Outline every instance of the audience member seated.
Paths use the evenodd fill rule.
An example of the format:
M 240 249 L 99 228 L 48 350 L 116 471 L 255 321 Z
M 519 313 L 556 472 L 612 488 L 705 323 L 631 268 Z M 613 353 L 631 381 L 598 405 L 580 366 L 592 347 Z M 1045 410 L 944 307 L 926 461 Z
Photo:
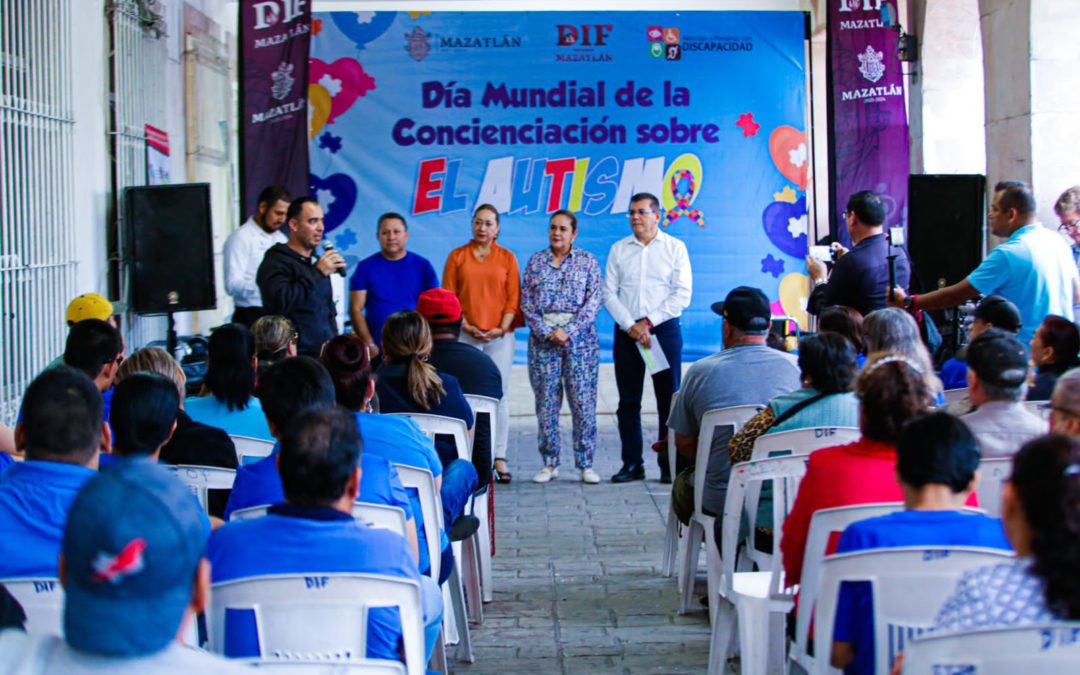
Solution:
M 271 434 L 279 440 L 299 414 L 308 407 L 333 404 L 335 400 L 334 387 L 328 372 L 318 361 L 309 357 L 293 357 L 280 362 L 267 369 L 259 383 L 258 392 Z M 360 460 L 362 475 L 358 502 L 387 505 L 402 508 L 407 516 L 407 538 L 415 555 L 418 555 L 416 527 L 408 495 L 394 466 L 386 459 L 365 453 Z M 284 494 L 277 466 L 280 444 L 276 444 L 270 456 L 239 468 L 224 513 L 227 522 L 233 511 L 243 508 L 281 503 Z
M 1057 381 L 1050 402 L 1049 428 L 1052 433 L 1064 434 L 1075 437 L 1080 436 L 1080 369 L 1075 369 L 1063 374 Z
M 358 433 L 355 415 L 332 404 L 309 408 L 296 416 L 281 437 L 276 462 L 285 502 L 273 504 L 265 517 L 232 522 L 217 530 L 208 547 L 214 583 L 271 575 L 356 573 L 375 574 L 411 579 L 421 584 L 426 628 L 425 633 L 428 658 L 437 639 L 442 617 L 441 591 L 428 577 L 421 578 L 409 543 L 397 534 L 357 523 L 350 512 L 361 491 L 363 443 Z M 379 608 L 368 612 L 367 658 L 398 659 L 402 633 L 397 609 Z M 229 657 L 258 657 L 254 624 L 248 633 L 236 629 L 225 646 Z M 229 621 L 241 621 L 237 611 Z
M 1015 336 L 999 329 L 987 329 L 968 345 L 968 398 L 977 409 L 960 417 L 976 437 L 983 457 L 991 458 L 1012 456 L 1023 443 L 1048 431 L 1048 422 L 1030 411 L 1022 403 L 1026 390 L 1028 360 L 1026 350 Z
M 865 365 L 866 357 L 866 342 L 863 330 L 863 315 L 851 307 L 837 305 L 826 309 L 819 315 L 817 328 L 820 333 L 836 333 L 846 338 L 852 345 L 856 352 L 857 365 L 860 369 Z
M 1050 315 L 1045 318 L 1031 341 L 1031 362 L 1035 367 L 1034 380 L 1027 393 L 1027 400 L 1040 401 L 1049 400 L 1059 377 L 1077 365 L 1077 354 L 1080 349 L 1080 332 L 1072 321 L 1056 315 Z
M 669 428 L 674 430 L 677 454 L 676 474 L 671 496 L 674 512 L 682 523 L 687 524 L 694 511 L 694 467 L 702 417 L 710 410 L 741 405 L 761 404 L 798 387 L 800 382 L 796 358 L 766 346 L 766 335 L 769 331 L 771 314 L 768 299 L 760 289 L 742 286 L 733 289 L 724 300 L 713 304 L 712 310 L 724 318 L 721 325 L 722 351 L 694 363 L 686 373 L 667 422 Z M 720 427 L 713 432 L 702 500 L 702 510 L 711 515 L 722 514 L 731 468 L 727 447 L 732 435 L 732 427 Z
M 508 402 L 503 400 L 502 378 L 498 368 L 489 355 L 473 346 L 459 341 L 463 318 L 460 302 L 454 292 L 441 288 L 435 288 L 423 292 L 419 297 L 416 309 L 428 322 L 433 340 L 433 346 L 428 361 L 439 375 L 447 374 L 456 378 L 464 393 L 489 397 L 501 402 L 498 423 L 509 424 L 508 411 L 504 415 L 501 409 L 508 407 Z M 486 416 L 476 418 L 473 443 L 473 463 L 477 471 L 479 484 L 484 487 L 490 483 L 492 444 L 489 421 Z
M 886 352 L 904 355 L 916 365 L 922 374 L 928 390 L 933 400 L 940 405 L 946 402 L 941 394 L 943 388 L 940 380 L 935 374 L 932 357 L 921 337 L 918 324 L 908 312 L 895 308 L 886 308 L 876 311 L 865 317 L 863 325 L 868 361 L 877 353 Z
M 984 298 L 976 307 L 973 320 L 968 334 L 969 342 L 989 328 L 997 328 L 1015 334 L 1021 330 L 1021 318 L 1018 308 L 1010 301 L 1000 295 L 991 295 Z M 942 366 L 940 376 L 945 390 L 967 388 L 967 376 L 966 348 L 962 348 L 955 356 L 947 360 Z
M 324 347 L 320 359 L 329 372 L 334 383 L 337 403 L 356 414 L 357 425 L 367 454 L 382 457 L 394 464 L 401 464 L 431 471 L 442 502 L 445 520 L 454 540 L 465 539 L 478 529 L 479 521 L 473 516 L 462 516 L 471 494 L 477 487 L 476 472 L 471 463 L 457 458 L 444 469 L 431 441 L 412 420 L 404 417 L 380 415 L 372 412 L 370 403 L 375 389 L 376 376 L 372 373 L 370 351 L 359 336 L 348 334 L 334 337 Z M 422 511 L 416 490 L 409 489 L 417 530 L 420 553 L 420 569 L 426 573 L 430 567 Z M 450 544 L 447 540 L 442 543 L 441 549 Z
M 201 396 L 186 400 L 186 411 L 191 418 L 205 424 L 221 428 L 230 435 L 238 435 L 270 440 L 271 438 L 259 401 L 253 394 L 255 388 L 257 363 L 254 338 L 249 330 L 241 324 L 231 323 L 214 329 L 209 339 L 209 359 Z
M 104 418 L 108 419 L 113 386 L 119 369 L 124 359 L 124 346 L 122 338 L 118 330 L 108 322 L 97 319 L 86 319 L 73 325 L 67 337 L 63 359 L 65 365 L 81 371 L 93 380 L 94 384 L 102 394 L 104 405 Z
M 77 323 L 89 319 L 94 319 L 103 321 L 118 329 L 114 307 L 104 296 L 97 293 L 85 293 L 74 298 L 68 305 L 66 311 L 66 322 L 69 329 Z M 64 358 L 62 354 L 55 358 L 48 364 L 47 368 L 52 368 L 64 364 Z
M 178 394 L 179 405 L 176 416 L 176 427 L 170 441 L 160 450 L 160 460 L 169 464 L 207 466 L 235 469 L 238 464 L 235 447 L 231 439 L 224 430 L 192 420 L 185 411 L 186 376 L 180 366 L 165 350 L 153 347 L 146 347 L 136 351 L 122 364 L 117 374 L 117 383 L 121 382 L 127 377 L 139 372 L 157 373 L 173 381 Z M 215 490 L 210 492 L 208 500 L 210 514 L 219 518 L 223 516 L 228 492 Z
M 383 325 L 382 340 L 383 365 L 379 368 L 376 386 L 381 413 L 426 413 L 462 419 L 471 431 L 474 423 L 473 415 L 457 379 L 449 374 L 440 376 L 428 361 L 433 345 L 430 329 L 422 316 L 413 310 L 393 313 Z M 434 445 L 445 468 L 459 455 L 452 438 L 440 435 Z
M 102 397 L 94 383 L 82 372 L 62 366 L 45 371 L 31 382 L 24 395 L 22 403 L 23 417 L 15 429 L 16 446 L 25 453 L 26 461 L 14 464 L 0 476 L 0 577 L 56 577 L 58 556 L 70 507 L 80 489 L 93 477 L 98 466 L 99 451 L 109 451 L 112 436 L 104 420 Z
M 885 353 L 869 357 L 867 365 L 855 380 L 855 392 L 860 401 L 859 426 L 863 437 L 853 443 L 817 450 L 809 455 L 806 475 L 802 480 L 792 509 L 784 524 L 781 545 L 786 584 L 790 586 L 799 582 L 810 521 L 814 513 L 821 509 L 870 503 L 903 501 L 903 494 L 896 477 L 896 445 L 903 423 L 927 410 L 933 401 L 921 365 L 903 354 Z
M 266 368 L 286 358 L 297 356 L 299 334 L 289 319 L 279 315 L 270 315 L 258 318 L 252 326 L 251 330 L 255 343 L 257 362 L 257 380 L 262 374 Z
M 1080 439 L 1054 434 L 1027 442 L 1015 456 L 1011 476 L 1002 488 L 1002 517 L 1007 535 L 1017 555 L 1016 560 L 982 568 L 965 574 L 951 597 L 946 600 L 935 622 L 934 631 L 952 631 L 1033 625 L 1059 620 L 1080 620 L 1080 509 Z
M 960 511 L 977 485 L 980 454 L 975 439 L 963 423 L 947 413 L 939 412 L 917 418 L 904 425 L 897 447 L 897 474 L 904 497 L 905 511 L 853 523 L 842 533 L 836 553 L 874 549 L 913 546 L 968 546 L 1011 550 L 1000 520 L 980 514 Z M 847 582 L 842 585 L 838 601 L 831 664 L 849 675 L 857 674 L 874 675 L 874 630 L 872 588 L 869 582 Z
M 17 629 L 0 632 L 0 672 L 34 674 L 107 673 L 111 675 L 181 673 L 208 675 L 250 672 L 245 668 L 197 649 L 185 647 L 177 639 L 205 608 L 209 599 L 210 567 L 203 555 L 207 535 L 201 512 L 185 487 L 167 470 L 150 462 L 123 462 L 93 477 L 75 498 L 65 532 L 58 572 L 65 591 L 63 621 L 64 635 L 28 635 Z

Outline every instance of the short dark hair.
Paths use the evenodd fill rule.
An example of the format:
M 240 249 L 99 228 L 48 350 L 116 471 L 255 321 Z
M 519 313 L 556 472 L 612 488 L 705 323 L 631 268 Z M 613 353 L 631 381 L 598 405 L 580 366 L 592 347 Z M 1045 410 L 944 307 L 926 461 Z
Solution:
M 863 190 L 851 195 L 848 200 L 846 210 L 853 213 L 860 222 L 868 226 L 875 227 L 883 224 L 886 217 L 885 207 L 879 194 L 869 190 Z
M 456 338 L 460 337 L 463 322 L 462 318 L 455 321 L 447 323 L 436 323 L 429 320 L 428 322 L 432 336 L 441 335 L 451 335 Z
M 865 437 L 887 443 L 896 443 L 904 424 L 915 416 L 925 413 L 932 404 L 933 400 L 924 375 L 910 358 L 901 354 L 886 352 L 867 362 L 855 381 L 855 392 L 860 401 L 860 429 Z
M 308 408 L 298 413 L 289 429 L 281 439 L 278 467 L 286 500 L 291 503 L 306 506 L 324 506 L 339 500 L 345 492 L 348 482 L 359 462 L 362 451 L 362 440 L 358 430 L 355 414 L 329 404 Z
M 639 193 L 635 193 L 630 199 L 629 205 L 631 205 L 636 202 L 647 200 L 649 201 L 652 209 L 658 213 L 660 210 L 660 203 L 658 198 L 653 194 L 645 192 L 641 192 Z
M 1075 323 L 1063 317 L 1056 315 L 1048 315 L 1042 322 L 1043 335 L 1042 340 L 1045 346 L 1054 348 L 1054 362 L 1050 369 L 1062 373 L 1075 365 L 1080 347 L 1080 334 Z
M 492 212 L 494 215 L 496 224 L 500 224 L 499 218 L 499 214 L 498 209 L 493 205 L 488 203 L 484 203 L 477 206 L 474 210 L 473 219 L 479 211 L 486 210 Z
M 313 358 L 304 355 L 283 360 L 270 366 L 261 376 L 256 393 L 265 416 L 277 429 L 279 434 L 284 433 L 301 409 L 316 405 L 334 403 L 335 393 L 333 383 L 329 374 L 323 365 Z
M 857 353 L 862 353 L 866 351 L 866 342 L 863 330 L 863 315 L 857 310 L 847 306 L 836 305 L 825 309 L 818 317 L 818 331 L 839 334 L 851 342 Z
M 285 187 L 278 185 L 272 185 L 263 189 L 258 196 L 257 205 L 266 203 L 268 207 L 272 206 L 279 201 L 284 201 L 288 203 L 292 201 L 292 197 Z
M 390 219 L 396 219 L 401 221 L 405 229 L 408 230 L 408 225 L 404 216 L 396 212 L 388 212 L 379 216 L 377 223 L 377 233 L 380 229 L 383 222 Z
M 306 195 L 297 198 L 290 202 L 287 212 L 287 221 L 293 220 L 299 217 L 305 204 L 312 203 L 318 205 L 318 201 L 314 196 Z
M 65 366 L 47 369 L 31 382 L 23 396 L 21 425 L 27 457 L 31 459 L 46 459 L 79 463 L 85 463 L 97 450 L 101 440 L 104 410 L 102 395 L 88 376 L 81 371 Z
M 219 327 L 211 333 L 208 347 L 209 355 L 207 371 L 204 377 L 204 384 L 216 399 L 227 406 L 228 411 L 243 410 L 247 407 L 255 385 L 255 373 L 252 363 L 255 353 L 255 342 L 251 332 L 243 324 L 231 323 Z
M 64 364 L 83 372 L 92 379 L 96 378 L 102 371 L 105 365 L 115 360 L 123 352 L 123 342 L 119 331 L 107 322 L 99 319 L 86 319 L 75 324 L 71 327 L 67 337 L 63 358 Z
M 856 354 L 853 345 L 843 336 L 833 333 L 819 333 L 803 338 L 799 343 L 798 363 L 802 376 L 810 379 L 814 388 L 823 393 L 833 393 L 849 391 L 857 370 Z
M 163 375 L 147 372 L 138 372 L 126 378 L 116 386 L 110 406 L 110 425 L 113 435 L 113 446 L 118 455 L 150 455 L 165 443 L 177 418 L 180 403 L 177 389 L 173 381 Z
M 363 408 L 365 399 L 373 377 L 369 349 L 355 333 L 336 336 L 327 342 L 320 356 L 320 361 L 329 372 L 335 388 L 337 403 L 350 410 L 359 411 Z
M 1015 209 L 1022 215 L 1029 215 L 1035 213 L 1037 207 L 1035 199 L 1031 189 L 1026 183 L 1018 181 L 1001 181 L 994 186 L 994 193 L 1003 192 L 999 204 L 1002 211 Z
M 911 487 L 920 488 L 930 484 L 943 484 L 948 486 L 955 495 L 963 492 L 970 484 L 981 461 L 980 449 L 974 436 L 961 420 L 945 412 L 937 412 L 912 418 L 903 426 L 897 445 L 897 468 L 901 480 Z
M 578 226 L 577 219 L 574 213 L 567 209 L 559 209 L 550 214 L 549 223 L 557 216 L 564 216 L 569 219 L 573 232 L 576 232 Z

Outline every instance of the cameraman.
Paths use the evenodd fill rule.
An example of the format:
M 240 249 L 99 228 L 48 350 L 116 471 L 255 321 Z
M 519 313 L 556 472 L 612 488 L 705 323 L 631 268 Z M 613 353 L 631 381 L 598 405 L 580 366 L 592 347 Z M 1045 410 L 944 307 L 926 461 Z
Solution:
M 848 232 L 854 246 L 849 250 L 834 242 L 832 248 L 836 261 L 831 277 L 827 277 L 826 263 L 810 256 L 806 260 L 807 272 L 814 285 L 808 301 L 807 311 L 816 315 L 828 307 L 839 305 L 852 307 L 864 315 L 886 306 L 886 293 L 889 286 L 889 264 L 890 246 L 883 231 L 885 209 L 880 196 L 872 191 L 860 191 L 850 197 L 844 214 Z M 910 264 L 906 251 L 896 247 L 895 284 L 906 290 L 909 284 Z

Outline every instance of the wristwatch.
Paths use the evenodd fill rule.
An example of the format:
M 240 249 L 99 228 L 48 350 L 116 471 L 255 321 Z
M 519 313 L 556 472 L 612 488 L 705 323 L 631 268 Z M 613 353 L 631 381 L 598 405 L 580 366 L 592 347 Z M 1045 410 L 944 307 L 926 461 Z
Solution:
M 904 303 L 904 308 L 909 311 L 914 310 L 915 301 L 918 296 L 916 295 L 910 295 L 905 298 Z

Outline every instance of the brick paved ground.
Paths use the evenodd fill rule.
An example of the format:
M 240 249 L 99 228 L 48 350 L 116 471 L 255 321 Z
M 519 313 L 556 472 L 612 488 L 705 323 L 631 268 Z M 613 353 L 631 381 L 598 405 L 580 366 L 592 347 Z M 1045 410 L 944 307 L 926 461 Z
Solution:
M 654 455 L 646 449 L 647 481 L 614 486 L 607 480 L 620 467 L 618 438 L 614 413 L 617 398 L 610 366 L 602 366 L 599 397 L 597 469 L 604 481 L 598 485 L 582 485 L 573 469 L 568 412 L 563 417 L 563 470 L 560 478 L 546 485 L 535 485 L 529 479 L 542 464 L 536 449 L 536 430 L 532 395 L 523 366 L 515 366 L 511 396 L 511 431 L 509 457 L 515 480 L 510 486 L 498 486 L 496 501 L 497 553 L 493 561 L 495 585 L 494 602 L 485 605 L 485 624 L 472 627 L 476 664 L 451 662 L 451 670 L 458 673 L 528 673 L 532 675 L 584 673 L 704 673 L 707 668 L 709 628 L 705 609 L 683 617 L 677 616 L 677 582 L 659 575 L 670 486 L 660 485 Z M 647 439 L 656 433 L 655 404 L 649 387 L 645 394 Z

